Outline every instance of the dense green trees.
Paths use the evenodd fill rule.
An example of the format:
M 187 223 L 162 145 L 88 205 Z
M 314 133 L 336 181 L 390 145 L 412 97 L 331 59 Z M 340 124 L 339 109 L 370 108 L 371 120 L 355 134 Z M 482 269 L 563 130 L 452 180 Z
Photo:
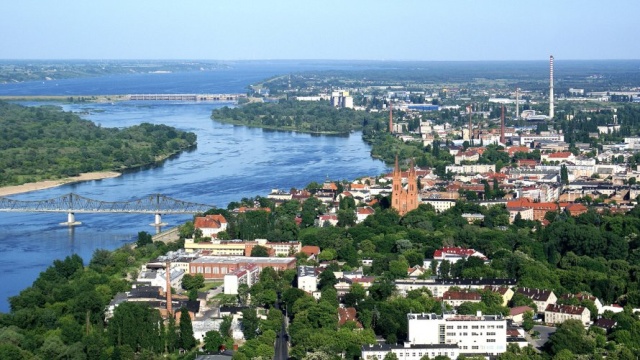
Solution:
M 0 186 L 18 184 L 46 179 L 57 179 L 94 171 L 119 170 L 152 163 L 196 144 L 196 135 L 163 125 L 142 124 L 125 129 L 103 128 L 74 114 L 62 111 L 53 107 L 28 107 L 0 102 Z
M 328 101 L 306 102 L 282 99 L 277 103 L 252 103 L 239 107 L 233 108 L 225 107 L 213 110 L 212 117 L 215 121 L 249 126 L 314 133 L 347 134 L 355 130 L 360 130 L 368 120 L 375 115 L 350 109 L 336 109 Z

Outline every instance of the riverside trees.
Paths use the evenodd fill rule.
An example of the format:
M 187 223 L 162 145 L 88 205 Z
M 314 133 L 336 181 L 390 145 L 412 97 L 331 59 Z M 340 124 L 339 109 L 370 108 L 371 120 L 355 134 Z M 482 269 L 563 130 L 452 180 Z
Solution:
M 84 172 L 118 170 L 149 164 L 196 144 L 196 135 L 163 125 L 142 124 L 123 129 L 103 128 L 74 114 L 51 107 L 26 107 L 0 101 L 0 186 L 19 184 L 47 179 L 55 179 L 78 175 Z

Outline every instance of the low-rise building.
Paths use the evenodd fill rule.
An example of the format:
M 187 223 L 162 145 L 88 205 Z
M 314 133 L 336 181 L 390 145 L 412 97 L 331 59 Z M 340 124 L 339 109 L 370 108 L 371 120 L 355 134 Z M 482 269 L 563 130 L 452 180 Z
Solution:
M 297 288 L 302 290 L 308 293 L 312 293 L 317 291 L 318 279 L 317 273 L 315 267 L 307 266 L 298 266 L 297 271 L 297 281 L 298 285 Z
M 557 298 L 553 291 L 549 290 L 528 288 L 518 288 L 516 292 L 517 294 L 521 294 L 527 297 L 533 301 L 537 308 L 538 313 L 543 313 L 548 305 L 557 303 Z
M 266 267 L 271 267 L 277 270 L 281 270 L 294 269 L 296 264 L 296 259 L 289 257 L 249 257 L 227 256 L 203 256 L 192 261 L 190 265 L 189 274 L 202 274 L 205 279 L 223 279 L 226 274 L 231 273 L 243 267 L 253 264 L 262 269 Z
M 516 279 L 423 279 L 397 279 L 395 283 L 398 294 L 405 297 L 408 291 L 425 288 L 429 290 L 434 297 L 440 297 L 452 287 L 456 287 L 460 289 L 476 290 L 482 290 L 488 286 L 511 287 L 516 285 Z
M 495 286 L 487 286 L 483 289 L 486 291 L 490 291 L 498 294 L 502 297 L 503 303 L 502 301 L 502 306 L 507 306 L 508 303 L 512 298 L 514 294 L 513 290 L 510 287 L 506 286 L 497 286 L 493 285 Z
M 194 221 L 194 228 L 198 229 L 202 232 L 202 236 L 205 237 L 216 238 L 218 233 L 222 232 L 227 230 L 227 221 L 223 215 L 217 214 L 212 215 L 207 215 L 203 217 L 196 217 Z
M 254 264 L 250 264 L 245 267 L 243 267 L 235 271 L 224 276 L 224 293 L 228 295 L 238 295 L 238 290 L 240 284 L 245 284 L 251 287 L 258 281 L 261 268 L 260 268 Z
M 544 314 L 545 318 L 545 322 L 549 324 L 558 324 L 562 323 L 567 320 L 572 319 L 581 321 L 584 325 L 588 325 L 590 322 L 590 312 L 588 308 L 579 306 L 567 305 L 549 304 L 545 309 Z
M 534 309 L 530 307 L 526 306 L 516 306 L 518 307 L 511 308 L 510 311 L 509 316 L 508 318 L 512 320 L 515 324 L 522 324 L 522 323 L 524 319 L 524 314 L 529 311 L 533 313 L 535 313 Z
M 481 302 L 482 298 L 481 294 L 477 292 L 465 290 L 466 291 L 453 291 L 449 290 L 444 293 L 442 297 L 443 302 L 450 305 L 455 308 L 466 302 L 477 303 Z

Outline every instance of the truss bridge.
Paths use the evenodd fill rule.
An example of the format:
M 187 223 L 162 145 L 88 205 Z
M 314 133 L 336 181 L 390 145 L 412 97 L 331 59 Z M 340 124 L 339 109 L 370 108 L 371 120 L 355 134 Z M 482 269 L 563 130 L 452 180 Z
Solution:
M 161 194 L 155 194 L 134 200 L 111 202 L 92 199 L 74 193 L 70 193 L 55 198 L 40 200 L 16 200 L 5 197 L 0 197 L 0 211 L 5 212 L 59 212 L 68 214 L 68 221 L 60 224 L 72 226 L 81 224 L 75 220 L 75 213 L 124 213 L 155 214 L 154 226 L 163 226 L 161 215 L 168 214 L 194 214 L 206 212 L 216 206 L 178 200 Z

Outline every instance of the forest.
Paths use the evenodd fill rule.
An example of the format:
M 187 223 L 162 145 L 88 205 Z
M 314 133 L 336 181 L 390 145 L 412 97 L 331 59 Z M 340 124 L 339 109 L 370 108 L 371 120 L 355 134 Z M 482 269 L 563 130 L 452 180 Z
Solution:
M 327 101 L 311 101 L 307 102 L 282 99 L 276 103 L 251 103 L 235 108 L 224 107 L 220 109 L 215 109 L 212 114 L 212 119 L 225 123 L 272 129 L 327 134 L 348 134 L 362 129 L 373 117 L 380 117 L 382 115 L 362 112 L 344 108 L 340 109 L 335 108 Z
M 117 171 L 154 163 L 196 144 L 196 135 L 163 125 L 156 125 L 145 123 L 124 129 L 104 128 L 69 112 L 65 112 L 56 107 L 27 107 L 0 101 L 0 186 L 15 185 L 36 181 L 63 178 L 77 175 L 84 172 L 105 171 Z

